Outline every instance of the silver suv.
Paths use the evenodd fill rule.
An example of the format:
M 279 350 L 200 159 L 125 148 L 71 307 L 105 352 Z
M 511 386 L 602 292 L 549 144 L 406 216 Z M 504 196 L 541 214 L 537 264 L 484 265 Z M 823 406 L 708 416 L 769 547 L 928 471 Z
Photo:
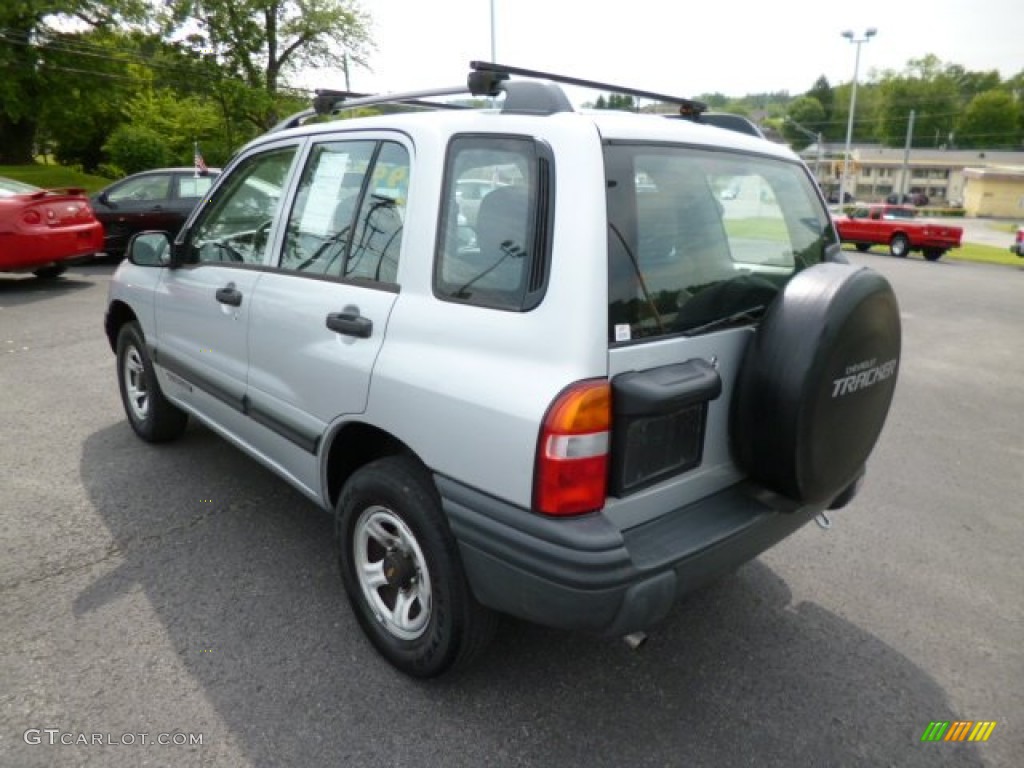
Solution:
M 900 321 L 894 292 L 880 274 L 845 263 L 831 219 L 812 176 L 790 150 L 765 140 L 732 116 L 708 116 L 697 102 L 632 89 L 614 89 L 679 105 L 678 116 L 574 110 L 558 83 L 582 80 L 474 62 L 467 89 L 485 108 L 435 109 L 315 123 L 311 109 L 240 150 L 174 241 L 161 232 L 137 235 L 111 284 L 106 325 L 128 423 L 144 441 L 176 439 L 192 416 L 261 462 L 335 516 L 342 580 L 355 614 L 377 651 L 405 673 L 428 678 L 467 661 L 485 646 L 501 613 L 559 628 L 623 635 L 647 629 L 667 614 L 678 596 L 738 567 L 813 519 L 853 498 L 892 401 L 900 352 Z M 322 92 L 315 111 L 327 113 L 376 101 Z M 459 209 L 469 187 L 487 190 L 471 212 Z M 388 98 L 419 105 L 450 89 Z

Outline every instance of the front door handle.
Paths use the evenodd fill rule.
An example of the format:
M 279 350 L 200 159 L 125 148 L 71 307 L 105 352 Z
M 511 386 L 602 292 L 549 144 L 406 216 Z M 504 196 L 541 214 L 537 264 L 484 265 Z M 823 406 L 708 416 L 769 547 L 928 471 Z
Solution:
M 241 306 L 242 302 L 243 294 L 235 288 L 234 284 L 231 283 L 226 286 L 217 290 L 215 295 L 218 302 L 228 305 L 237 307 Z
M 369 338 L 372 333 L 373 322 L 369 319 L 360 315 L 358 309 L 337 313 L 327 314 L 326 323 L 327 328 L 338 333 L 359 338 Z

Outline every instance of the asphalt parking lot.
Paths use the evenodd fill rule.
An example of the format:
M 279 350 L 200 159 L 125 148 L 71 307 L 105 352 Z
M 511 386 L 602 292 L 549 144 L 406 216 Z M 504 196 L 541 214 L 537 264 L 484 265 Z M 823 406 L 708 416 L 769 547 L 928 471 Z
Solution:
M 849 254 L 886 274 L 896 287 L 904 319 L 904 354 L 896 400 L 861 496 L 824 531 L 811 525 L 726 580 L 688 598 L 637 652 L 619 640 L 565 634 L 510 621 L 478 665 L 459 677 L 426 684 L 406 679 L 379 660 L 359 631 L 341 592 L 328 519 L 300 495 L 205 429 L 194 425 L 178 443 L 154 448 L 137 441 L 124 420 L 101 320 L 111 265 L 77 267 L 55 283 L 0 277 L 0 766 L 172 766 L 1019 766 L 1024 749 L 1024 268 Z M 922 732 L 934 720 L 997 721 L 988 743 L 921 743 Z

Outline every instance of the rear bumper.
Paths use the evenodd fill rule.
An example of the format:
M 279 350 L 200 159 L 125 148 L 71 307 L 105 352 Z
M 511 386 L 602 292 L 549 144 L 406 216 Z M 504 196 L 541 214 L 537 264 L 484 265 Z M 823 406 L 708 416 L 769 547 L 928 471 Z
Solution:
M 645 629 L 665 616 L 679 597 L 739 567 L 812 520 L 819 508 L 780 513 L 754 498 L 743 486 L 736 486 L 635 528 L 621 531 L 600 514 L 568 519 L 545 518 L 480 493 L 439 475 L 435 479 L 473 591 L 480 602 L 493 609 L 548 626 L 618 635 Z
M 89 224 L 63 228 L 55 228 L 51 230 L 28 234 L 18 232 L 0 233 L 0 271 L 10 271 L 29 270 L 57 263 L 85 257 L 102 250 L 103 240 L 102 226 L 97 222 Z
M 959 240 L 949 238 L 940 236 L 922 237 L 916 241 L 913 247 L 916 249 L 935 249 L 948 250 L 960 247 L 961 244 Z

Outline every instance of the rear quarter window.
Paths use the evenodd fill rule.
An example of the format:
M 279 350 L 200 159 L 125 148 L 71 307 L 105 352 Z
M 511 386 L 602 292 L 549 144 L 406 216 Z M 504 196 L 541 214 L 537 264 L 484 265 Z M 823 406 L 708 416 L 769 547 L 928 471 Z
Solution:
M 530 138 L 499 136 L 459 136 L 451 141 L 447 156 L 434 275 L 434 294 L 444 300 L 512 311 L 527 311 L 539 303 L 546 287 L 550 247 L 551 200 L 553 185 L 553 165 L 548 147 Z

